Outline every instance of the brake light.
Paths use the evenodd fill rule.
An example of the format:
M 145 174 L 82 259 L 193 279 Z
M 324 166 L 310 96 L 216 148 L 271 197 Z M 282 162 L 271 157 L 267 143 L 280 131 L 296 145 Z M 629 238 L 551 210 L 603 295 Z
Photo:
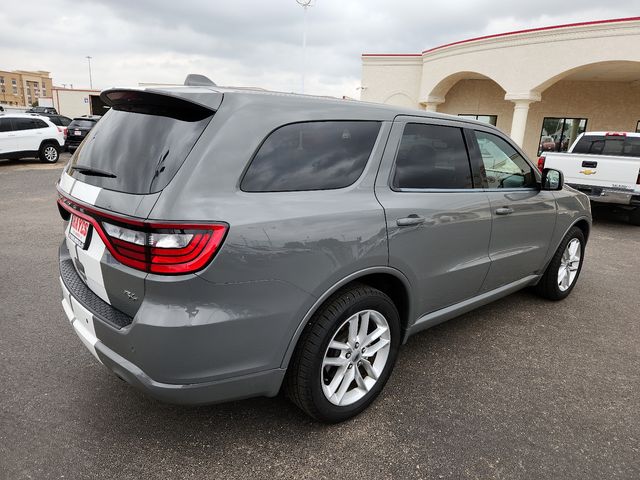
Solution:
M 68 134 L 68 128 L 66 127 L 62 127 L 58 126 L 58 131 L 63 133 L 65 140 Z
M 538 169 L 542 172 L 543 168 L 544 170 L 545 162 L 545 156 L 541 156 L 538 158 L 537 165 Z
M 61 196 L 58 202 L 65 210 L 90 222 L 115 259 L 127 266 L 150 273 L 163 274 L 181 274 L 192 273 L 205 267 L 212 259 L 222 244 L 228 229 L 228 225 L 220 223 L 208 224 L 139 222 L 104 213 L 76 204 Z
M 625 137 L 627 136 L 626 132 L 606 132 L 605 136 L 620 136 Z

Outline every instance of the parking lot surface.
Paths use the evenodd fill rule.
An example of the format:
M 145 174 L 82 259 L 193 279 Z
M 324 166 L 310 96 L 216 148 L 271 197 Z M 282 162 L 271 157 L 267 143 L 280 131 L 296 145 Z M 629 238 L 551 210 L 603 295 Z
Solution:
M 585 479 L 640 478 L 640 321 L 638 288 L 640 284 L 640 227 L 631 226 L 605 211 L 597 210 L 582 275 L 570 298 L 556 304 L 542 300 L 526 290 L 412 337 L 402 350 L 393 375 L 376 403 L 356 419 L 333 427 L 314 423 L 284 398 L 250 400 L 198 408 L 165 405 L 145 397 L 99 365 L 75 335 L 61 309 L 56 251 L 63 234 L 54 184 L 63 166 L 24 161 L 0 163 L 0 479 L 89 478 L 147 479 L 166 478 L 335 478 L 526 478 Z

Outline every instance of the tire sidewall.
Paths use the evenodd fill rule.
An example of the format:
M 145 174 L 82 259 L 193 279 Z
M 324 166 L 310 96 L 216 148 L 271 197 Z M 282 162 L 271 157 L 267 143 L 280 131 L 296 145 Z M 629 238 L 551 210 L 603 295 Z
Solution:
M 337 313 L 334 317 L 332 326 L 321 343 L 319 350 L 314 358 L 310 385 L 312 400 L 322 417 L 331 422 L 339 422 L 356 415 L 372 403 L 383 388 L 391 373 L 397 356 L 401 341 L 401 331 L 398 311 L 390 299 L 380 296 L 371 295 L 354 301 L 346 308 Z M 338 406 L 333 404 L 326 398 L 322 389 L 321 367 L 323 359 L 329 343 L 340 326 L 351 316 L 356 313 L 368 309 L 378 311 L 385 317 L 389 325 L 391 337 L 391 345 L 387 362 L 380 377 L 372 389 L 362 398 L 357 402 L 348 406 Z

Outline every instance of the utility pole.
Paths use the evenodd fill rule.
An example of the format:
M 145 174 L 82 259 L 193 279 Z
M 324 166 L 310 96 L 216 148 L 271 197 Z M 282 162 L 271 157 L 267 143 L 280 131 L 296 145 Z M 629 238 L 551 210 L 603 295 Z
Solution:
M 86 56 L 86 57 L 88 61 L 89 76 L 90 84 L 90 89 L 93 89 L 92 82 L 91 62 L 91 56 Z
M 303 95 L 305 92 L 305 85 L 306 63 L 306 44 L 307 28 L 307 24 L 308 8 L 312 6 L 313 0 L 295 0 L 299 5 L 303 7 L 304 11 L 303 39 L 302 40 L 302 57 L 303 55 L 302 64 L 301 92 Z

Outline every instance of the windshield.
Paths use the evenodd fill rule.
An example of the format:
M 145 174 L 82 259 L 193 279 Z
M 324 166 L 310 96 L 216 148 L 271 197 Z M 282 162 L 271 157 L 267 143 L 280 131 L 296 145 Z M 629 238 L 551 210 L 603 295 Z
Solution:
M 213 116 L 213 111 L 200 109 L 197 114 L 184 115 L 185 107 L 181 108 L 178 116 L 182 119 L 175 118 L 170 111 L 164 110 L 157 114 L 151 109 L 136 108 L 139 111 L 125 111 L 115 107 L 106 113 L 91 131 L 72 158 L 68 173 L 79 180 L 103 188 L 116 191 L 137 194 L 146 194 L 158 192 L 166 186 L 180 167 Z M 91 170 L 107 173 L 109 176 L 92 174 Z M 142 111 L 152 113 L 138 113 Z

